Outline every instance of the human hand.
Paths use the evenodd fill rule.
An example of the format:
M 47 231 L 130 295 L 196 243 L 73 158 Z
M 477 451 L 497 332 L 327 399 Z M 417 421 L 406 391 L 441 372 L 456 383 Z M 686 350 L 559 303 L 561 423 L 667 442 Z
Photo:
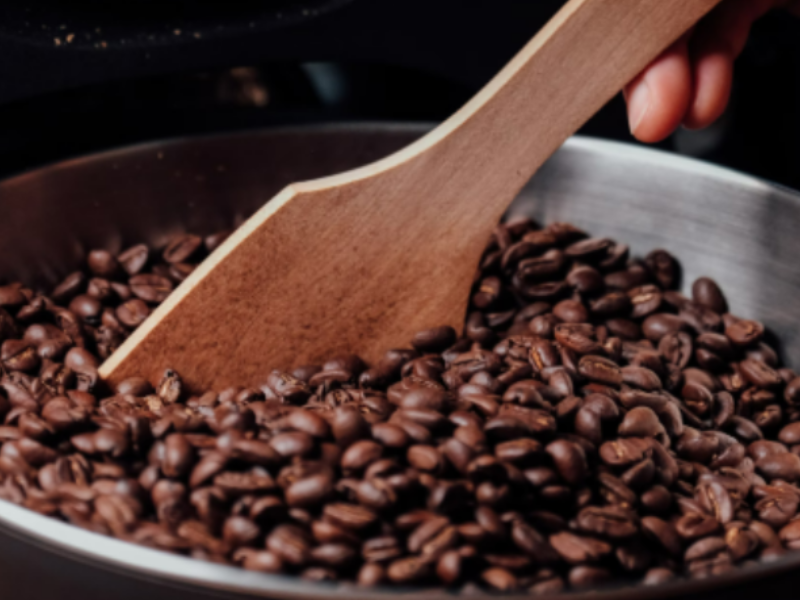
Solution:
M 743 51 L 752 23 L 773 8 L 784 7 L 800 15 L 800 0 L 724 0 L 703 20 L 667 50 L 625 88 L 624 93 L 627 104 L 631 133 L 641 141 L 650 143 L 663 140 L 681 125 L 691 129 L 703 128 L 711 124 L 721 116 L 727 105 L 732 85 L 733 61 Z

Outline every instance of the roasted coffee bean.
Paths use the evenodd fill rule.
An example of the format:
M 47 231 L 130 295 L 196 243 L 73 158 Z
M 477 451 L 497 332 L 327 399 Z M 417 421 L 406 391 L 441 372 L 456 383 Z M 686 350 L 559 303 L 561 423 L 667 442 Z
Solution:
M 84 291 L 87 282 L 86 277 L 82 272 L 78 271 L 70 274 L 52 292 L 51 297 L 57 302 L 65 304 L 75 296 Z
M 6 340 L 0 347 L 0 362 L 7 370 L 27 372 L 36 370 L 40 364 L 40 358 L 33 344 L 24 340 Z
M 593 326 L 584 323 L 582 324 L 561 324 L 556 326 L 553 332 L 556 340 L 562 345 L 579 354 L 587 354 L 599 351 L 600 346 L 595 339 L 595 331 Z
M 749 382 L 759 387 L 765 388 L 776 387 L 781 385 L 784 382 L 776 371 L 760 360 L 753 358 L 747 358 L 739 363 L 739 370 L 742 376 Z
M 680 539 L 673 525 L 655 516 L 642 517 L 641 524 L 642 530 L 644 534 L 653 540 L 664 550 L 675 557 L 681 553 L 681 544 Z
M 332 522 L 341 526 L 346 529 L 359 530 L 363 529 L 373 524 L 377 518 L 376 514 L 370 510 L 364 507 L 343 503 L 327 504 L 323 511 L 324 516 L 331 520 Z
M 72 299 L 69 305 L 69 310 L 76 315 L 85 323 L 91 325 L 95 325 L 99 324 L 99 320 L 103 307 L 101 302 L 97 299 L 87 294 L 81 294 Z
M 578 367 L 580 374 L 591 381 L 614 387 L 619 387 L 622 383 L 623 377 L 620 367 L 613 361 L 599 356 L 591 355 L 581 357 Z
M 764 333 L 764 328 L 762 324 L 758 322 L 750 320 L 736 320 L 731 323 L 726 325 L 725 334 L 731 341 L 734 345 L 741 346 L 749 346 L 759 341 Z
M 129 281 L 129 285 L 132 292 L 135 296 L 149 303 L 160 303 L 164 301 L 173 290 L 173 284 L 168 278 L 157 275 L 146 275 L 142 274 L 133 276 Z
M 437 472 L 443 468 L 443 461 L 440 453 L 435 447 L 421 444 L 412 446 L 407 450 L 407 459 L 409 464 L 413 467 L 422 471 Z
M 786 453 L 774 454 L 761 458 L 756 461 L 756 466 L 761 473 L 768 479 L 780 479 L 785 481 L 794 482 L 800 479 L 800 456 L 787 452 Z
M 646 586 L 659 586 L 674 580 L 677 576 L 673 570 L 663 567 L 658 567 L 649 569 L 641 583 Z
M 164 457 L 162 461 L 161 468 L 162 472 L 168 477 L 180 477 L 189 473 L 194 463 L 194 449 L 184 435 L 180 434 L 171 434 L 165 439 L 164 446 Z
M 634 542 L 627 545 L 618 547 L 615 552 L 615 557 L 624 570 L 631 572 L 642 572 L 653 563 L 653 553 L 649 551 L 646 545 L 640 542 Z
M 602 585 L 610 579 L 611 573 L 605 568 L 582 565 L 574 567 L 570 570 L 568 578 L 570 585 L 576 589 L 584 589 Z
M 604 284 L 602 276 L 595 268 L 585 265 L 580 265 L 572 269 L 566 277 L 566 282 L 578 292 L 585 294 L 590 294 L 602 290 Z
M 739 561 L 749 556 L 757 550 L 761 543 L 757 534 L 737 526 L 727 528 L 725 535 L 725 541 L 729 552 L 734 561 Z
M 411 341 L 412 346 L 421 352 L 439 352 L 451 346 L 456 340 L 456 331 L 451 327 L 445 326 L 430 329 L 417 333 Z
M 650 279 L 646 269 L 639 262 L 634 262 L 625 269 L 611 272 L 605 275 L 604 282 L 607 288 L 613 290 L 617 290 L 621 292 L 626 292 L 632 289 L 646 284 Z
M 282 561 L 295 566 L 303 566 L 309 559 L 312 548 L 310 537 L 304 530 L 297 526 L 293 525 L 279 525 L 267 536 L 266 541 L 267 549 L 279 557 Z
M 659 419 L 657 414 L 651 409 L 645 406 L 641 406 L 632 409 L 628 412 L 619 426 L 618 431 L 619 435 L 638 437 L 655 437 L 656 435 L 665 433 L 664 428 Z
M 123 303 L 116 308 L 115 314 L 120 323 L 128 327 L 133 328 L 137 327 L 146 320 L 150 313 L 150 309 L 144 301 L 138 298 L 134 298 Z
M 288 457 L 303 456 L 310 453 L 314 447 L 314 441 L 312 437 L 306 433 L 297 431 L 295 432 L 288 432 L 279 434 L 272 438 L 269 443 L 274 450 L 284 457 Z
M 629 365 L 621 368 L 622 380 L 624 384 L 647 391 L 656 391 L 662 389 L 662 383 L 660 377 L 656 373 L 649 369 L 641 366 Z
M 198 236 L 192 235 L 185 235 L 176 238 L 166 247 L 163 253 L 163 257 L 166 262 L 171 264 L 182 263 L 190 259 L 199 250 L 203 243 L 202 239 Z
M 579 529 L 586 533 L 616 539 L 624 539 L 636 535 L 637 531 L 633 514 L 629 511 L 620 507 L 610 506 L 606 507 L 586 507 L 577 515 L 576 522 Z
M 517 578 L 508 570 L 500 567 L 493 567 L 486 570 L 481 574 L 481 578 L 486 585 L 491 589 L 501 592 L 514 592 L 519 586 Z
M 668 490 L 662 485 L 656 485 L 642 493 L 640 500 L 642 505 L 646 511 L 660 515 L 666 514 L 670 510 L 672 503 L 672 498 Z
M 657 311 L 660 307 L 662 303 L 662 296 L 661 291 L 656 285 L 647 285 L 628 290 L 628 295 L 632 308 L 630 315 L 633 318 L 643 318 Z
M 665 334 L 659 341 L 658 350 L 668 364 L 675 369 L 685 369 L 692 357 L 693 345 L 691 337 L 685 331 Z
M 375 442 L 368 440 L 361 440 L 350 446 L 343 454 L 341 460 L 341 466 L 344 473 L 361 471 L 380 458 L 383 452 L 382 446 Z
M 712 515 L 719 523 L 726 524 L 733 520 L 735 507 L 734 502 L 726 488 L 717 482 L 704 482 L 699 484 L 695 490 L 695 498 L 706 513 Z
M 728 308 L 727 302 L 722 292 L 716 283 L 712 279 L 705 277 L 696 279 L 692 286 L 692 295 L 694 301 L 710 309 L 719 314 L 727 313 Z
M 498 299 L 502 291 L 502 285 L 500 279 L 496 277 L 488 277 L 480 282 L 475 293 L 473 294 L 472 301 L 475 307 L 482 310 L 490 308 Z
M 557 554 L 546 538 L 538 531 L 526 523 L 520 520 L 515 520 L 512 525 L 511 532 L 512 539 L 517 548 L 538 563 L 543 564 L 553 563 L 557 558 Z
M 110 278 L 116 274 L 119 268 L 119 264 L 116 258 L 109 252 L 105 250 L 92 250 L 87 257 L 87 263 L 89 268 L 95 276 L 99 277 Z
M 237 472 L 223 472 L 215 476 L 213 482 L 215 486 L 220 488 L 229 496 L 237 497 L 248 494 L 255 494 L 267 492 L 275 489 L 276 485 L 271 476 L 266 471 L 260 472 L 257 469 L 252 471 L 243 473 Z
M 668 290 L 674 289 L 680 279 L 680 267 L 674 257 L 665 250 L 654 250 L 645 257 L 645 263 L 658 283 L 663 289 Z
M 551 536 L 549 540 L 551 545 L 561 557 L 567 562 L 571 564 L 580 564 L 588 562 L 597 562 L 607 555 L 612 552 L 612 546 L 606 542 L 595 538 L 579 536 L 569 532 L 561 532 Z
M 495 455 L 498 460 L 518 464 L 524 464 L 529 463 L 542 453 L 542 445 L 534 439 L 526 438 L 499 443 L 495 448 Z
M 604 258 L 609 248 L 613 247 L 613 241 L 605 238 L 592 238 L 579 241 L 572 244 L 565 249 L 565 254 L 572 259 L 579 259 L 586 262 L 590 262 L 594 259 Z
M 672 334 L 677 334 L 686 329 L 686 324 L 680 317 L 667 313 L 656 313 L 646 318 L 642 325 L 642 329 L 645 336 L 654 342 L 658 342 L 666 336 Z
M 231 516 L 224 522 L 222 534 L 223 540 L 235 548 L 254 545 L 261 536 L 260 529 L 257 524 L 247 518 L 239 516 Z
M 651 459 L 646 459 L 628 468 L 621 476 L 621 480 L 633 489 L 640 489 L 645 487 L 652 482 L 656 473 L 655 463 Z
M 689 512 L 675 521 L 675 529 L 680 537 L 686 540 L 690 540 L 702 538 L 720 531 L 720 523 L 716 518 L 700 512 Z M 698 509 L 702 508 L 698 503 Z
M 134 276 L 141 272 L 144 268 L 148 261 L 150 252 L 149 248 L 143 244 L 139 244 L 126 250 L 117 256 L 118 262 L 129 276 Z
M 588 318 L 588 312 L 582 303 L 574 300 L 563 300 L 555 305 L 553 308 L 553 314 L 561 321 L 567 323 L 578 323 L 585 322 Z
M 21 285 L 10 285 L 0 286 L 0 307 L 5 308 L 17 308 L 26 303 L 26 298 L 24 293 L 23 293 Z
M 333 494 L 334 484 L 332 476 L 329 472 L 324 471 L 295 481 L 285 490 L 285 496 L 286 502 L 289 506 L 294 507 L 306 508 L 318 505 Z
M 642 438 L 621 438 L 617 440 L 606 442 L 600 447 L 599 452 L 601 460 L 608 465 L 617 467 L 622 466 L 629 466 L 642 460 L 649 446 Z
M 790 380 L 790 381 L 786 386 L 784 393 L 784 397 L 787 403 L 793 406 L 800 404 L 800 377 L 795 377 L 795 378 Z
M 575 443 L 565 440 L 558 440 L 549 444 L 545 449 L 552 459 L 555 466 L 558 472 L 564 480 L 571 484 L 575 485 L 579 484 L 584 480 L 588 473 L 588 468 L 585 453 L 582 447 Z
M 422 581 L 430 574 L 431 566 L 427 560 L 419 557 L 407 557 L 390 563 L 387 570 L 387 576 L 393 583 L 408 584 Z

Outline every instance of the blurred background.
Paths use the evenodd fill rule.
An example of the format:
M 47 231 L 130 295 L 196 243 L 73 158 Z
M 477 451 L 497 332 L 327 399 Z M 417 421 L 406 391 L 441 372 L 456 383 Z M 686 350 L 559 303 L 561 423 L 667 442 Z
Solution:
M 0 3 L 0 177 L 57 160 L 141 141 L 279 125 L 341 121 L 439 122 L 459 107 L 511 57 L 563 3 L 552 0 L 31 0 Z M 759 23 L 738 65 L 733 100 L 724 118 L 704 132 L 680 131 L 660 147 L 735 168 L 800 189 L 800 110 L 800 20 L 777 12 Z M 586 135 L 630 141 L 622 97 L 617 97 L 581 131 Z

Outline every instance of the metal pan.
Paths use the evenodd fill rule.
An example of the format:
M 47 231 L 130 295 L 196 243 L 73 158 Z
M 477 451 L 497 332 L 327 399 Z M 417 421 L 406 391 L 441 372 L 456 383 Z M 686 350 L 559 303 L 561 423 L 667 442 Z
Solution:
M 143 145 L 57 164 L 0 183 L 0 278 L 21 278 L 36 285 L 54 281 L 74 267 L 88 248 L 100 245 L 115 249 L 139 240 L 158 242 L 179 230 L 210 231 L 245 217 L 289 181 L 325 175 L 366 163 L 403 146 L 424 132 L 424 127 L 370 125 L 278 130 Z M 578 138 L 569 141 L 541 170 L 510 210 L 546 221 L 568 220 L 596 234 L 614 236 L 629 243 L 638 254 L 656 247 L 666 248 L 683 261 L 686 283 L 703 273 L 714 277 L 723 285 L 734 313 L 763 320 L 773 331 L 780 331 L 784 359 L 789 365 L 800 366 L 800 194 L 756 179 L 694 161 L 615 143 Z M 195 600 L 206 597 L 336 599 L 360 597 L 389 600 L 408 593 L 389 590 L 368 591 L 259 574 L 178 557 L 93 534 L 0 501 L 0 580 L 4 596 L 18 600 L 68 597 L 83 600 Z M 774 563 L 758 565 L 705 581 L 682 581 L 652 589 L 626 588 L 575 594 L 569 598 L 612 600 L 671 598 L 696 599 L 795 598 L 800 579 L 799 552 Z M 442 596 L 441 592 L 414 592 L 418 600 Z

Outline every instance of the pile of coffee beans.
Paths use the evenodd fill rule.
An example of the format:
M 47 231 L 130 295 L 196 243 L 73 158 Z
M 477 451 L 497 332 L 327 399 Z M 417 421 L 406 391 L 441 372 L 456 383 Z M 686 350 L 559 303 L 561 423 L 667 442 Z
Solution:
M 520 218 L 499 227 L 479 266 L 463 338 L 446 326 L 419 332 L 405 349 L 389 349 L 377 364 L 368 365 L 355 356 L 332 357 L 324 364 L 266 373 L 262 386 L 190 393 L 171 369 L 156 383 L 133 377 L 108 390 L 96 369 L 225 235 L 180 237 L 161 252 L 140 244 L 116 256 L 100 249 L 89 253 L 87 264 L 46 296 L 16 283 L 0 287 L 0 498 L 90 530 L 167 551 L 262 572 L 294 574 L 313 581 L 351 581 L 363 585 L 437 586 L 457 590 L 527 591 L 534 594 L 593 587 L 612 581 L 654 585 L 680 577 L 709 577 L 800 549 L 800 376 L 780 364 L 761 323 L 732 316 L 720 288 L 707 277 L 694 281 L 690 298 L 679 293 L 680 267 L 669 253 L 657 249 L 642 260 L 629 257 L 627 245 L 593 237 L 565 223 L 542 227 Z

